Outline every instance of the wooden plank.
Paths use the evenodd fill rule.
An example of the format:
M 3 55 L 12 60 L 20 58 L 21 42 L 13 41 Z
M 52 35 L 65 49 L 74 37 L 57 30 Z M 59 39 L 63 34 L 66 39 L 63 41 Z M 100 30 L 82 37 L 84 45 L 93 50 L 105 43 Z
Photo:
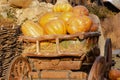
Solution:
M 20 36 L 19 39 L 22 40 L 30 42 L 42 41 L 49 40 L 58 39 L 56 38 L 61 39 L 72 39 L 78 37 L 81 39 L 84 39 L 90 37 L 100 36 L 101 35 L 100 32 L 88 32 L 86 33 L 78 33 L 70 35 L 56 35 L 58 34 L 54 35 L 45 35 L 37 37 L 32 37 L 24 36 Z
M 41 78 L 44 79 L 67 79 L 68 77 L 69 71 L 42 71 L 41 74 Z
M 60 80 L 58 79 L 63 80 L 69 80 L 67 79 L 73 80 L 77 80 L 75 79 L 80 80 L 86 80 L 88 76 L 88 74 L 84 72 L 80 71 L 75 72 L 68 70 L 44 70 L 42 71 L 36 72 L 32 72 L 30 73 L 33 79 L 37 79 L 44 80 L 44 79 L 47 80 Z
M 34 65 L 37 70 L 79 70 L 82 64 L 82 61 L 62 61 L 58 60 L 46 61 L 41 61 L 43 60 L 34 62 Z
M 22 53 L 22 56 L 25 57 L 60 57 L 67 56 L 80 57 L 85 54 L 83 51 L 77 51 L 75 52 L 62 52 L 56 53 L 58 52 L 54 53 Z

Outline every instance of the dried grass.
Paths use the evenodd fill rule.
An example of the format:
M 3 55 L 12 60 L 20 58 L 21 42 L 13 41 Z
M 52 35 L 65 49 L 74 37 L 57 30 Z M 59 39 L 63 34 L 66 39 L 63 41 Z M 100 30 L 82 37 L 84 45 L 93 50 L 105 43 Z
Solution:
M 26 0 L 28 1 L 24 0 L 9 0 L 10 5 L 14 6 L 19 7 L 25 8 L 29 6 L 32 1 L 33 0 Z
M 105 20 L 101 22 L 102 24 L 103 32 L 105 37 L 107 38 L 111 38 L 112 40 L 112 45 L 113 49 L 117 49 L 115 48 L 120 49 L 120 13 L 116 15 L 108 18 L 104 19 Z

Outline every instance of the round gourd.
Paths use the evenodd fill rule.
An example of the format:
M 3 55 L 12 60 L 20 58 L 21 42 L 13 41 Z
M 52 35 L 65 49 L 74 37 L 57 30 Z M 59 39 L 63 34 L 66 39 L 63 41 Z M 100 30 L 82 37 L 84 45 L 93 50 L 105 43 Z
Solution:
M 63 12 L 60 16 L 59 18 L 66 22 L 71 18 L 69 17 L 72 17 L 74 15 L 73 12 Z
M 99 25 L 97 23 L 93 23 L 90 29 L 90 32 L 93 32 L 98 31 Z
M 80 6 L 77 6 L 73 7 L 73 13 L 78 16 L 83 15 L 87 15 L 88 17 L 89 13 L 88 9 L 84 6 L 78 5 Z
M 116 69 L 111 69 L 109 72 L 109 79 L 112 80 L 119 80 L 116 78 L 120 78 L 120 70 Z
M 40 17 L 39 21 L 38 21 L 41 26 L 44 27 L 46 23 L 47 23 L 52 20 L 57 19 L 58 19 L 59 13 L 51 12 L 47 12 L 49 13 L 46 13 L 42 16 Z
M 59 19 L 55 20 L 53 20 L 47 23 L 44 28 L 45 32 L 45 33 L 49 35 L 50 34 L 66 34 L 66 26 L 64 22 L 65 21 L 63 21 Z
M 21 30 L 24 35 L 27 36 L 37 37 L 38 36 L 43 35 L 44 32 L 42 27 L 38 25 L 39 24 L 32 22 L 34 21 L 25 21 L 21 26 Z
M 55 4 L 53 8 L 53 11 L 56 12 L 67 12 L 72 11 L 72 6 L 68 3 L 57 3 L 59 4 Z
M 87 16 L 83 15 L 85 16 L 75 16 L 70 18 L 68 22 L 67 31 L 68 33 L 73 34 L 79 32 L 85 32 L 89 31 L 90 28 L 92 24 L 92 20 Z

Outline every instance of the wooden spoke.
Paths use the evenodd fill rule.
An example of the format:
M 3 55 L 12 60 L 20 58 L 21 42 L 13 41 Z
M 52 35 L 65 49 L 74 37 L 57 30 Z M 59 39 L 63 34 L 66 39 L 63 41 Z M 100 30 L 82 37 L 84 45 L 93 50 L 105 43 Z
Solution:
M 112 62 L 112 46 L 111 39 L 107 38 L 109 39 L 106 39 L 105 46 L 105 54 L 106 62 L 110 64 L 111 66 Z
M 106 70 L 105 77 L 108 78 L 108 74 L 111 68 L 112 64 L 112 46 L 111 39 L 109 38 L 107 38 L 105 44 L 105 49 L 104 50 L 105 54 L 104 52 L 106 63 Z
M 105 58 L 101 56 L 100 56 L 96 58 L 95 62 L 94 62 L 89 74 L 88 79 L 89 80 L 104 80 L 104 76 L 105 68 L 106 65 Z

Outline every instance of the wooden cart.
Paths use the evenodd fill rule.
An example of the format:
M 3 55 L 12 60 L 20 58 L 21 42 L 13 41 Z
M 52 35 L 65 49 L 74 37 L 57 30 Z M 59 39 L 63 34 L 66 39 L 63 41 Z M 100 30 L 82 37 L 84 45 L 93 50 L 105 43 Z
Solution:
M 23 41 L 32 43 L 36 44 L 36 52 L 33 52 L 29 51 L 26 53 L 21 53 L 21 55 L 15 57 L 12 61 L 10 67 L 9 65 L 9 70 L 8 70 L 6 79 L 9 80 L 31 80 L 37 77 L 40 80 L 83 80 L 105 80 L 103 79 L 108 77 L 107 76 L 112 64 L 112 50 L 111 41 L 110 39 L 106 39 L 105 44 L 103 43 L 99 43 L 101 36 L 104 36 L 100 33 L 103 33 L 98 31 L 99 32 L 92 32 L 78 33 L 70 35 L 46 35 L 38 37 L 32 37 L 22 36 L 19 38 Z M 80 48 L 77 50 L 74 49 L 73 46 L 70 45 L 71 48 L 62 51 L 60 46 L 62 41 L 76 40 L 76 39 L 83 43 L 78 44 L 78 43 L 74 45 L 80 45 L 76 47 L 80 47 L 82 45 L 80 44 L 85 45 L 85 48 Z M 55 44 L 55 48 L 54 52 L 45 52 L 41 50 L 41 46 L 40 43 L 44 41 L 50 41 Z M 92 15 L 93 16 L 95 21 L 99 23 L 99 19 Z M 104 47 L 104 53 L 101 52 L 103 52 L 100 46 L 101 45 L 103 45 L 102 48 Z M 47 47 L 46 49 L 43 50 L 47 50 Z M 86 48 L 87 46 L 87 50 Z

